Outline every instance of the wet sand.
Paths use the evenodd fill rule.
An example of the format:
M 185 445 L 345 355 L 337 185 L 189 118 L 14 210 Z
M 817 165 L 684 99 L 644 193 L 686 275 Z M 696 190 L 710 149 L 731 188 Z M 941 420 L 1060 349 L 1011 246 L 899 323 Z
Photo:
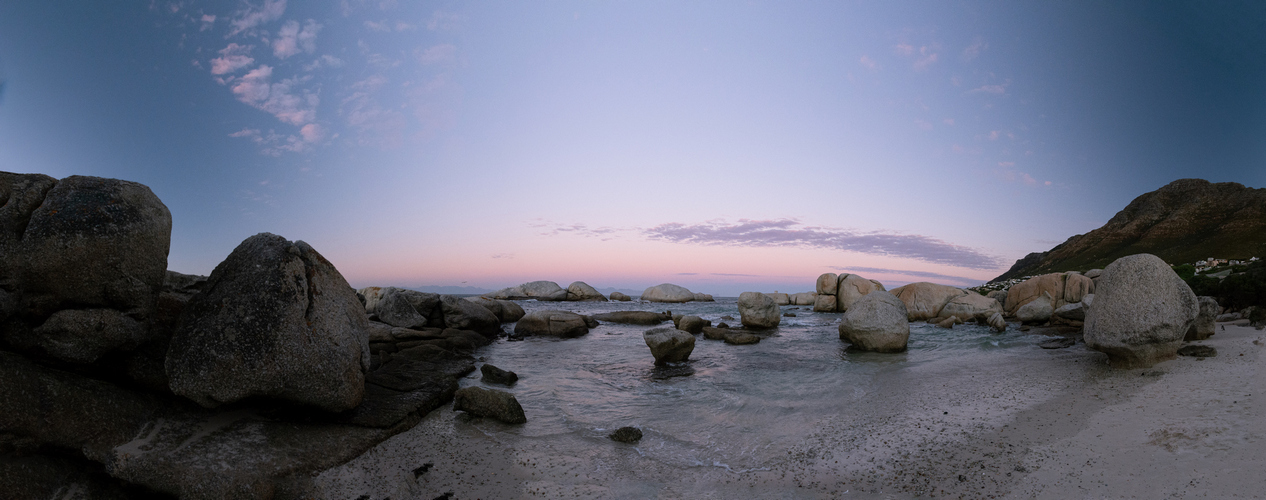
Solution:
M 329 498 L 434 498 L 450 491 L 454 498 L 923 498 L 1257 498 L 1266 496 L 1266 405 L 1262 403 L 1266 390 L 1266 331 L 1220 324 L 1215 336 L 1198 343 L 1216 347 L 1219 356 L 1205 359 L 1182 357 L 1146 369 L 1116 370 L 1106 367 L 1106 357 L 1079 344 L 1016 362 L 1016 358 L 985 353 L 906 369 L 862 390 L 864 404 L 842 404 L 838 413 L 821 417 L 802 437 L 752 452 L 769 458 L 752 470 L 735 470 L 722 464 L 674 467 L 648 458 L 637 445 L 615 443 L 600 435 L 563 434 L 527 437 L 498 431 L 502 423 L 470 419 L 445 407 L 430 414 L 415 428 L 393 438 L 347 464 L 316 477 L 314 496 Z M 415 477 L 414 470 L 429 463 L 434 465 Z

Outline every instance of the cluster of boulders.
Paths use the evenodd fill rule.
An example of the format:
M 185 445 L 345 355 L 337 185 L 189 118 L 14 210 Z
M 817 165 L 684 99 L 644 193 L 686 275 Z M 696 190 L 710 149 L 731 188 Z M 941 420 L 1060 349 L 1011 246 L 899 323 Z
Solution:
M 878 281 L 866 279 L 857 274 L 846 274 L 824 273 L 818 277 L 816 284 L 816 294 L 814 298 L 813 309 L 818 312 L 846 312 L 851 305 L 862 297 L 875 291 L 885 291 L 884 286 Z
M 460 378 L 475 368 L 471 352 L 501 333 L 501 323 L 522 316 L 522 309 L 510 302 L 462 299 L 391 288 L 352 289 L 332 264 L 308 244 L 264 232 L 246 239 L 206 278 L 166 271 L 171 227 L 170 211 L 146 186 L 128 181 L 76 176 L 58 180 L 44 175 L 0 173 L 0 477 L 6 496 L 48 498 L 56 491 L 110 492 L 126 482 L 154 492 L 189 498 L 239 498 L 302 497 L 308 477 L 345 462 L 416 423 L 424 414 L 454 398 Z
M 564 289 L 554 282 L 550 281 L 534 281 L 484 294 L 483 297 L 491 299 L 508 300 L 568 301 L 597 301 L 606 302 L 608 298 L 586 283 L 579 281 L 574 282 Z
M 773 292 L 771 293 L 766 293 L 778 306 L 795 305 L 812 306 L 816 302 L 817 292 L 803 292 L 790 294 L 779 292 Z

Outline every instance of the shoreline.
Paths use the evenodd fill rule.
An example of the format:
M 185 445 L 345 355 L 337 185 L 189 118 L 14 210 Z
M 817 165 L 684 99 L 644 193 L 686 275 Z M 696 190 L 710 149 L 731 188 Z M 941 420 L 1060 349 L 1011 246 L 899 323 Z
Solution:
M 1262 391 L 1266 391 L 1266 333 L 1249 327 L 1220 324 L 1216 336 L 1196 343 L 1216 347 L 1219 356 L 1202 360 L 1182 356 L 1147 369 L 1113 370 L 1102 355 L 1081 345 L 1052 351 L 1048 359 L 1024 367 L 1000 356 L 968 360 L 947 360 L 916 367 L 873 387 L 864 405 L 842 403 L 838 414 L 822 416 L 814 430 L 795 442 L 770 444 L 787 450 L 753 470 L 738 471 L 721 464 L 680 467 L 645 458 L 636 446 L 611 442 L 602 436 L 565 433 L 531 437 L 499 435 L 499 423 L 472 420 L 445 407 L 432 412 L 415 428 L 392 438 L 359 457 L 313 478 L 316 497 L 353 498 L 359 495 L 430 498 L 452 491 L 457 498 L 573 497 L 578 498 L 730 498 L 743 495 L 767 498 L 1041 498 L 1211 495 L 1217 497 L 1252 497 L 1266 490 L 1266 479 L 1258 476 L 1266 461 L 1255 449 L 1266 437 Z M 561 456 L 550 452 L 558 447 L 586 450 L 586 456 Z M 411 471 L 427 462 L 435 465 L 415 480 Z

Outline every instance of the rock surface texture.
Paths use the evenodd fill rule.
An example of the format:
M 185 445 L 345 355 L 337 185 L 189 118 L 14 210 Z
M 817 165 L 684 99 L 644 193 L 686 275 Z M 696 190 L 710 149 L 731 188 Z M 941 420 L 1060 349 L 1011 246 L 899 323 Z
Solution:
M 890 292 L 904 303 L 910 321 L 922 321 L 940 316 L 944 306 L 951 301 L 966 294 L 971 293 L 954 287 L 926 282 L 916 282 L 894 289 Z
M 1199 306 L 1199 312 L 1197 316 L 1193 321 L 1184 337 L 1184 341 L 1194 341 L 1207 339 L 1215 333 L 1215 320 L 1220 310 L 1220 306 L 1215 298 L 1206 296 L 1198 296 Z
M 670 327 L 658 327 L 644 332 L 644 340 L 655 360 L 655 364 L 660 365 L 671 363 L 687 361 L 695 346 L 695 337 L 689 333 Z
M 855 349 L 880 352 L 902 352 L 906 350 L 909 337 L 909 323 L 907 319 L 908 314 L 903 302 L 890 293 L 882 292 L 866 295 L 853 304 L 843 316 L 839 328 L 840 338 L 852 344 Z
M 673 284 L 666 283 L 647 288 L 641 295 L 642 300 L 653 302 L 676 303 L 680 303 L 689 302 L 695 300 L 695 294 L 689 290 L 683 287 Z
M 291 242 L 274 234 L 262 233 L 244 240 L 210 275 L 205 290 L 191 300 L 185 312 L 187 318 L 173 336 L 165 364 L 172 390 L 208 408 L 254 396 L 278 398 L 319 407 L 328 411 L 343 411 L 359 405 L 363 396 L 365 372 L 369 369 L 368 318 L 357 296 L 333 265 L 304 242 Z
M 591 286 L 584 282 L 577 281 L 570 284 L 566 290 L 566 300 L 571 301 L 597 301 L 606 302 L 607 298 Z
M 474 387 L 467 387 L 457 391 L 454 398 L 454 411 L 462 411 L 477 417 L 492 418 L 508 424 L 522 424 L 528 422 L 525 414 L 517 399 L 511 394 L 504 391 Z
M 1089 348 L 1106 353 L 1112 365 L 1125 368 L 1148 367 L 1158 362 L 1173 358 L 1192 322 L 1199 313 L 1199 302 L 1192 291 L 1163 260 L 1151 254 L 1137 254 L 1118 259 L 1105 268 L 1100 278 L 1093 305 L 1088 310 L 1084 326 L 1084 341 Z
M 742 292 L 739 297 L 737 305 L 740 315 L 741 322 L 746 328 L 761 329 L 768 329 L 777 327 L 781 321 L 781 311 L 775 301 L 767 295 L 759 292 Z
M 514 330 L 516 335 L 525 336 L 550 336 L 564 338 L 574 338 L 587 334 L 590 328 L 596 327 L 598 323 L 592 318 L 571 312 L 554 310 L 541 310 L 527 314 L 516 323 Z
M 884 291 L 884 287 L 877 282 L 863 278 L 859 275 L 853 274 L 841 274 L 837 285 L 836 300 L 836 312 L 845 312 L 855 302 L 864 296 L 875 291 Z

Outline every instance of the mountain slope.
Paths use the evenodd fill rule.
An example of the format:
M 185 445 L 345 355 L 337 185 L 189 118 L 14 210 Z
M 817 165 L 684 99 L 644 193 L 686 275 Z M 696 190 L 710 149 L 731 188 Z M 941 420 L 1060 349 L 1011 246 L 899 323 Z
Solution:
M 1237 183 L 1213 183 L 1198 179 L 1181 179 L 1138 197 L 1102 227 L 1085 234 L 1073 236 L 1063 243 L 1046 252 L 1029 254 L 993 282 L 1029 275 L 1104 267 L 1119 257 L 1139 253 L 1155 254 L 1171 264 L 1194 262 L 1208 257 L 1244 259 L 1254 256 L 1266 258 L 1266 189 L 1252 189 Z

